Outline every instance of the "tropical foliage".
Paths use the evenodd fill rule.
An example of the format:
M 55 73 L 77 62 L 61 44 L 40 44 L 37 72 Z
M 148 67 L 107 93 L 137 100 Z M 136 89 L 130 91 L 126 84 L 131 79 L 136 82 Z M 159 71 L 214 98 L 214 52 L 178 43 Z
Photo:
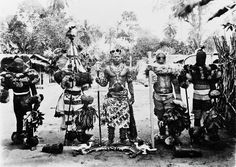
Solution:
M 225 124 L 230 133 L 235 135 L 236 123 L 235 124 L 236 116 L 236 100 L 235 102 L 236 88 L 235 86 L 236 80 L 235 81 L 236 75 L 236 44 L 235 27 L 236 27 L 234 23 L 227 22 L 227 23 L 223 25 L 223 28 L 227 30 L 231 30 L 232 32 L 230 39 L 227 41 L 226 37 L 222 36 L 223 37 L 213 37 L 214 41 L 217 51 L 219 55 L 219 65 L 221 68 L 222 73 L 222 77 L 219 83 L 218 82 L 218 87 L 221 93 L 218 104 L 218 108 L 224 118 Z M 215 0 L 202 0 L 195 3 L 185 4 L 182 9 L 178 11 L 177 15 L 182 18 L 188 16 L 196 6 L 201 7 L 207 5 L 211 1 Z M 236 4 L 234 1 L 233 3 L 220 9 L 212 16 L 207 20 L 210 21 L 217 17 L 221 16 L 230 10 L 235 8 Z

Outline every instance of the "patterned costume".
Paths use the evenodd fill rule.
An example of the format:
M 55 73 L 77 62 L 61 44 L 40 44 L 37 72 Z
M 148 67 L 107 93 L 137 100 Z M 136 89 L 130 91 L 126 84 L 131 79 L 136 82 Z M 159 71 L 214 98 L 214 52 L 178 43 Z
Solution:
M 35 85 L 39 80 L 39 76 L 37 72 L 33 69 L 29 69 L 29 66 L 25 63 L 23 59 L 17 56 L 13 60 L 13 62 L 7 65 L 8 64 L 1 64 L 2 69 L 3 71 L 1 74 L 2 79 L 1 80 L 1 84 L 5 90 L 12 89 L 14 94 L 13 101 L 15 116 L 16 116 L 17 130 L 16 129 L 17 134 L 21 134 L 23 129 L 23 118 L 27 111 L 31 111 L 32 109 L 32 105 L 28 104 L 27 101 L 33 94 L 34 97 L 37 93 Z M 24 59 L 26 59 L 25 56 Z M 29 58 L 28 61 L 30 61 Z M 4 59 L 2 62 L 3 63 Z
M 108 138 L 110 143 L 113 143 L 115 127 L 118 127 L 120 132 L 120 138 L 121 142 L 123 142 L 127 139 L 127 135 L 131 135 L 129 137 L 133 138 L 133 139 L 137 137 L 137 131 L 136 134 L 130 134 L 133 132 L 129 131 L 129 129 L 130 125 L 130 116 L 133 116 L 130 110 L 131 105 L 130 107 L 128 96 L 128 91 L 126 87 L 126 83 L 128 83 L 129 93 L 130 91 L 131 98 L 134 98 L 132 80 L 130 70 L 122 63 L 118 62 L 116 65 L 114 64 L 107 66 L 105 70 L 104 71 L 104 77 L 102 78 L 98 78 L 96 79 L 97 83 L 104 87 L 108 84 L 109 84 L 108 92 L 105 98 L 103 105 L 103 109 L 101 115 L 102 119 L 108 126 Z M 134 125 L 135 127 L 135 121 L 134 123 L 133 121 Z
M 110 82 L 109 85 L 109 91 L 105 99 L 103 106 L 104 111 L 102 114 L 102 116 L 107 118 L 108 127 L 109 126 L 113 127 L 117 126 L 120 128 L 128 128 L 129 126 L 129 112 L 128 95 L 128 91 L 125 87 L 124 83 L 120 83 L 122 82 L 122 77 L 128 77 L 126 76 L 130 74 L 128 70 L 125 66 L 124 64 L 121 64 L 119 68 L 115 70 L 115 68 L 111 66 L 108 67 L 105 71 L 105 77 L 101 84 L 103 86 L 104 86 L 108 83 L 108 79 L 111 77 L 115 77 L 115 82 L 112 86 Z M 129 81 L 133 82 L 130 80 L 129 80 Z
M 83 143 L 88 141 L 92 135 L 86 134 L 86 130 L 90 130 L 94 127 L 93 123 L 95 122 L 97 116 L 96 111 L 93 107 L 88 105 L 93 104 L 93 97 L 87 95 L 86 92 L 89 88 L 92 83 L 92 78 L 90 73 L 85 70 L 80 59 L 78 59 L 82 56 L 78 54 L 77 49 L 71 42 L 71 46 L 66 55 L 62 54 L 58 55 L 52 63 L 52 67 L 58 69 L 54 74 L 54 78 L 56 82 L 60 85 L 63 90 L 63 92 L 60 96 L 57 104 L 54 117 L 62 117 L 61 130 L 66 130 L 65 137 L 66 140 L 71 142 L 76 138 Z
M 59 98 L 57 103 L 55 117 L 62 117 L 62 121 L 61 128 L 62 130 L 65 129 L 65 121 L 67 117 L 68 116 L 72 116 L 77 115 L 79 110 L 83 107 L 84 103 L 81 98 L 86 96 L 85 93 L 89 86 L 92 82 L 92 79 L 89 73 L 85 72 L 78 72 L 74 74 L 72 72 L 65 69 L 66 70 L 58 70 L 54 75 L 55 80 L 56 79 L 57 83 L 59 83 L 64 90 L 64 91 Z M 93 102 L 89 102 L 90 104 Z

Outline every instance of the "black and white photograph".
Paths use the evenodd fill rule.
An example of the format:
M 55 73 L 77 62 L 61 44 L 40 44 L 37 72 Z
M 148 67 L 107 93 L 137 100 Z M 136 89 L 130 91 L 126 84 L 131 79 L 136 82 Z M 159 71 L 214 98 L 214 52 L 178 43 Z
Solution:
M 0 143 L 0 165 L 6 167 L 121 167 L 236 167 L 236 0 L 0 0 Z

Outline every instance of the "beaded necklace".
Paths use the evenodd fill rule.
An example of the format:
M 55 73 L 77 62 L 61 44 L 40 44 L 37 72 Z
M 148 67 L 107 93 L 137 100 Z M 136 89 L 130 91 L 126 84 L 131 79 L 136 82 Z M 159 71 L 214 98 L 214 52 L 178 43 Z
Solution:
M 115 74 L 116 80 L 117 81 L 119 81 L 121 71 L 123 70 L 124 66 L 123 64 L 119 64 L 118 66 L 113 66 L 115 65 L 110 66 L 110 70 Z

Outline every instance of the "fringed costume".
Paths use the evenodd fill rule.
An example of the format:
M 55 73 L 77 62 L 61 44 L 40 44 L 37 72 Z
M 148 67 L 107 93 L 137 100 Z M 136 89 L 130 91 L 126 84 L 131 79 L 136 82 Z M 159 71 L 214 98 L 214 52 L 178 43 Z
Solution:
M 54 74 L 54 78 L 57 83 L 62 87 L 63 91 L 58 100 L 55 112 L 55 117 L 62 117 L 61 130 L 66 130 L 66 138 L 68 141 L 72 141 L 76 138 L 81 142 L 87 142 L 88 135 L 84 132 L 93 128 L 93 124 L 95 121 L 97 116 L 96 111 L 93 107 L 88 105 L 93 104 L 93 98 L 85 93 L 90 87 L 92 83 L 92 78 L 90 73 L 85 70 L 79 58 L 79 56 L 75 47 L 71 45 L 71 50 L 69 50 L 68 54 L 60 56 L 54 64 L 57 64 L 58 69 Z M 88 139 L 91 137 L 90 135 Z
M 175 90 L 176 96 L 176 98 L 180 99 L 180 90 L 176 87 L 178 87 L 176 80 L 181 68 L 179 65 L 172 64 L 170 65 L 160 65 L 156 63 L 149 66 L 149 70 L 153 71 L 156 75 L 156 80 L 153 86 L 154 90 L 153 94 L 154 106 L 154 112 L 157 117 L 159 122 L 162 122 L 164 113 L 174 107 L 172 103 L 175 98 L 174 97 L 173 91 Z M 166 135 L 166 130 L 164 125 L 160 123 L 159 124 L 160 136 L 162 136 Z M 174 90 L 173 88 L 174 85 Z
M 215 64 L 206 65 L 205 63 L 206 59 L 206 54 L 203 50 L 199 50 L 196 55 L 196 64 L 194 65 L 185 65 L 183 71 L 182 69 L 181 74 L 179 77 L 179 81 L 181 85 L 181 87 L 186 88 L 188 87 L 189 83 L 189 82 L 193 83 L 194 92 L 193 97 L 193 104 L 194 122 L 194 126 L 195 128 L 194 133 L 198 133 L 200 129 L 201 125 L 201 121 L 203 114 L 210 110 L 212 106 L 211 101 L 209 94 L 210 90 L 212 90 L 216 89 L 216 84 L 220 77 L 220 72 L 218 68 Z
M 149 75 L 149 71 L 151 71 L 155 73 L 155 82 L 153 86 L 154 90 L 153 94 L 154 106 L 154 114 L 157 116 L 158 120 L 159 132 L 160 138 L 165 139 L 163 138 L 167 135 L 166 132 L 166 126 L 168 126 L 164 124 L 164 117 L 163 117 L 166 112 L 174 108 L 173 101 L 176 98 L 176 99 L 180 99 L 180 88 L 178 87 L 178 83 L 177 76 L 178 76 L 180 72 L 182 67 L 180 65 L 176 64 L 165 64 L 165 60 L 166 56 L 164 53 L 156 51 L 158 52 L 154 54 L 156 54 L 157 62 L 149 65 L 148 66 L 146 70 L 146 75 Z M 163 58 L 163 60 L 159 60 L 159 56 Z M 175 92 L 175 97 L 174 96 L 174 91 Z

